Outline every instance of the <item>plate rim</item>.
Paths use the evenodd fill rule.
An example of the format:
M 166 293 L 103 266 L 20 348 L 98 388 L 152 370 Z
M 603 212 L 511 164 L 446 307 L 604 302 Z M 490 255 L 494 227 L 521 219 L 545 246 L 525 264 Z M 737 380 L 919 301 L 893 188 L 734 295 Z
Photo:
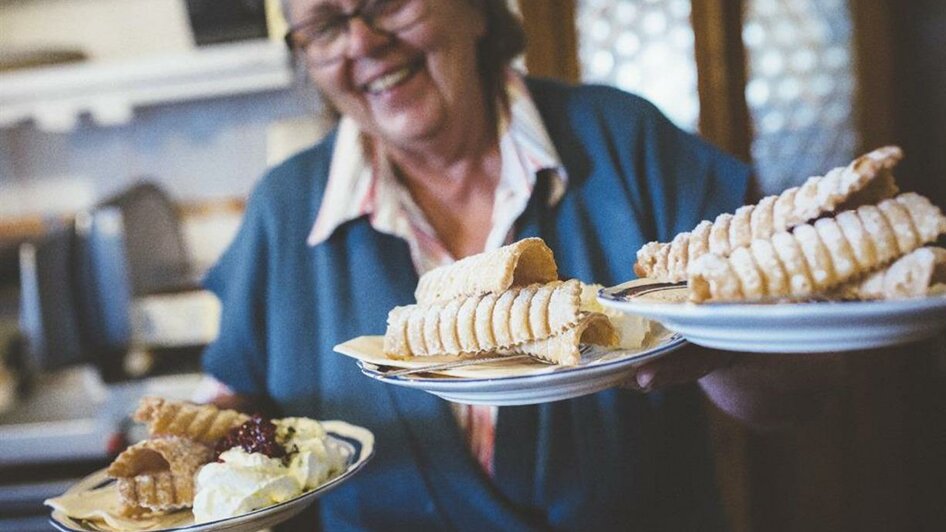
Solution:
M 380 372 L 365 367 L 364 361 L 355 361 L 362 372 L 367 377 L 386 383 L 426 391 L 434 390 L 450 392 L 489 393 L 498 388 L 507 386 L 514 387 L 522 382 L 531 380 L 550 381 L 546 384 L 553 385 L 568 382 L 581 375 L 592 375 L 609 374 L 663 355 L 682 347 L 688 342 L 681 334 L 675 333 L 661 344 L 627 357 L 592 365 L 563 368 L 545 373 L 484 378 L 447 377 L 433 378 L 402 376 L 387 376 Z
M 606 308 L 655 320 L 683 336 L 691 343 L 711 348 L 737 352 L 763 354 L 805 354 L 860 351 L 906 344 L 934 337 L 946 328 L 946 295 L 939 294 L 917 298 L 888 301 L 838 301 L 791 303 L 718 303 L 696 304 L 688 302 L 670 302 L 631 298 L 615 294 L 637 286 L 647 286 L 630 281 L 616 286 L 599 290 L 598 301 Z M 662 287 L 655 290 L 681 290 L 683 286 Z
M 328 435 L 357 452 L 357 456 L 354 455 L 343 473 L 308 491 L 300 494 L 293 498 L 273 505 L 261 508 L 233 517 L 169 528 L 151 529 L 147 532 L 184 532 L 228 524 L 251 521 L 273 514 L 289 506 L 323 495 L 349 479 L 366 466 L 375 455 L 374 436 L 368 429 L 340 420 L 318 420 Z M 89 528 L 74 528 L 63 522 L 57 514 L 63 514 L 60 510 L 53 509 L 50 513 L 48 520 L 55 528 L 69 532 L 95 532 Z M 106 468 L 102 468 L 87 475 L 75 483 L 74 486 L 104 472 Z M 360 445 L 357 449 L 348 439 L 357 441 Z M 105 486 L 100 482 L 92 489 Z M 348 432 L 343 435 L 339 430 Z M 71 518 L 64 516 L 71 521 L 76 522 Z M 305 507 L 312 503 L 307 502 Z
M 799 318 L 805 321 L 815 321 L 828 317 L 857 315 L 875 317 L 888 315 L 894 313 L 911 312 L 946 308 L 946 295 L 938 295 L 898 300 L 866 301 L 839 301 L 784 303 L 748 303 L 726 302 L 695 304 L 687 302 L 677 303 L 629 300 L 613 295 L 632 281 L 614 286 L 600 289 L 598 295 L 599 302 L 607 307 L 624 312 L 657 315 L 680 319 L 710 317 L 722 319 L 727 318 L 747 318 L 760 321 L 790 317 Z M 667 287 L 659 290 L 678 290 L 682 287 Z

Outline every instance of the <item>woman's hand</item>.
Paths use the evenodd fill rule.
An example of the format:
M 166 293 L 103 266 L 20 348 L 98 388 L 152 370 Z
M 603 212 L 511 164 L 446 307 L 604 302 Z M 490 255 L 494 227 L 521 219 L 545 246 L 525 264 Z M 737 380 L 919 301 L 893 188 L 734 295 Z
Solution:
M 689 345 L 665 357 L 661 357 L 638 368 L 634 382 L 628 383 L 630 387 L 646 392 L 680 384 L 684 384 L 696 381 L 716 370 L 730 366 L 737 355 L 731 352 L 704 349 L 697 346 Z
M 641 366 L 632 381 L 625 386 L 645 392 L 663 389 L 674 385 L 698 382 L 711 401 L 728 414 L 753 426 L 761 428 L 777 428 L 800 425 L 821 411 L 842 386 L 845 378 L 844 357 L 837 354 L 753 354 L 726 352 L 690 345 L 680 350 Z

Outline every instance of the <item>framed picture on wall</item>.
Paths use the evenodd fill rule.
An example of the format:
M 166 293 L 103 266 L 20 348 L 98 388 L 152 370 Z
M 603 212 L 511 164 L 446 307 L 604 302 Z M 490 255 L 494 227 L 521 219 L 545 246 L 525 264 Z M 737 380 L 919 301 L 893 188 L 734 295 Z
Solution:
M 198 46 L 251 39 L 267 38 L 267 24 L 265 8 L 265 0 L 186 0 L 189 21 L 194 35 L 195 41 Z

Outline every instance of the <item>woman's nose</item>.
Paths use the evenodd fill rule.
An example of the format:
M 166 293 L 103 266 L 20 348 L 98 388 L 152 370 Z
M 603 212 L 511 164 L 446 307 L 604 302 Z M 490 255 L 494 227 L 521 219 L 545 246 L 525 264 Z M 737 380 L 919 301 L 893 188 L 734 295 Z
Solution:
M 360 56 L 370 56 L 376 53 L 377 51 L 390 43 L 392 36 L 389 34 L 377 29 L 364 21 L 361 17 L 354 17 L 349 21 L 348 34 L 348 54 L 349 58 L 356 58 Z

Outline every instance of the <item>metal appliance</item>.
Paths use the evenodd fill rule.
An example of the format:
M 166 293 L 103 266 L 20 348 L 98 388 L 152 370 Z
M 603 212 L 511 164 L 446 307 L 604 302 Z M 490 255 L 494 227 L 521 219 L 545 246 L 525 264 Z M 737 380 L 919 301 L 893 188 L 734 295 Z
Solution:
M 9 523 L 15 528 L 46 513 L 41 502 L 92 469 L 103 465 L 128 427 L 127 417 L 141 395 L 157 395 L 187 399 L 199 382 L 198 363 L 201 346 L 211 337 L 188 335 L 186 345 L 174 340 L 174 331 L 154 326 L 170 321 L 161 317 L 186 311 L 195 324 L 203 315 L 216 320 L 213 306 L 155 304 L 170 294 L 186 298 L 191 292 L 206 302 L 207 294 L 196 289 L 177 212 L 167 196 L 154 185 L 145 183 L 107 200 L 37 240 L 20 246 L 20 323 L 27 394 L 19 398 L 14 408 L 0 415 L 0 531 Z M 146 335 L 135 330 L 143 324 L 149 328 Z M 151 344 L 142 344 L 141 338 L 148 338 Z

